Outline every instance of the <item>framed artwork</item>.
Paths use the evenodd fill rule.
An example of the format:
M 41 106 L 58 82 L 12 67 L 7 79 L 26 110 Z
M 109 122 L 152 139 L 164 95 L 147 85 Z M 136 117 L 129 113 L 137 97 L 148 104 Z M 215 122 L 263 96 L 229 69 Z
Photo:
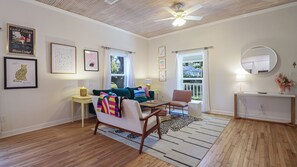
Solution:
M 166 69 L 166 59 L 164 58 L 160 58 L 159 61 L 159 69 Z
M 38 87 L 37 74 L 37 60 L 35 59 L 28 59 L 16 58 L 4 57 L 4 89 L 9 89 L 30 88 L 36 88 Z
M 160 71 L 159 72 L 159 81 L 164 82 L 166 81 L 166 71 L 164 70 Z
M 84 70 L 87 71 L 99 71 L 99 64 L 98 51 L 86 50 L 84 50 Z
M 29 28 L 11 24 L 7 24 L 7 44 L 6 49 L 7 47 L 7 53 L 14 54 L 20 54 L 24 55 L 35 56 L 35 29 Z
M 158 49 L 158 53 L 159 57 L 163 57 L 166 56 L 166 47 L 164 46 L 160 46 Z
M 53 43 L 50 44 L 51 56 L 51 73 L 62 74 L 75 74 L 76 72 L 76 48 L 77 47 L 68 45 Z

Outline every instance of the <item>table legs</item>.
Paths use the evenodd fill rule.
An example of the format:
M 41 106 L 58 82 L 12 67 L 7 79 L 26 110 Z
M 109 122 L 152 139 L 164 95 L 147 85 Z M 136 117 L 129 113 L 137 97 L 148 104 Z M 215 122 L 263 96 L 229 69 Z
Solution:
M 295 97 L 291 97 L 291 122 L 292 126 L 295 126 L 296 115 L 295 106 Z
M 81 117 L 82 121 L 81 119 L 82 123 L 82 129 L 84 126 L 84 107 L 85 107 L 83 103 L 81 103 Z
M 72 122 L 74 122 L 74 101 L 72 101 Z
M 237 94 L 234 94 L 234 118 L 237 119 L 238 118 L 237 115 Z

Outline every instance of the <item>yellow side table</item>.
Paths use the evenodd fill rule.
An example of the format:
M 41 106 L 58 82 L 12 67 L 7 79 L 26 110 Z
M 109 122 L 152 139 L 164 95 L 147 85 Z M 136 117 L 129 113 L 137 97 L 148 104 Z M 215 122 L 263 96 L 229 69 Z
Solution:
M 91 103 L 92 103 L 91 96 L 87 95 L 87 96 L 74 95 L 76 96 L 72 96 L 72 121 L 74 121 L 74 103 L 77 102 L 75 103 L 80 103 L 81 105 L 81 113 L 82 129 L 84 126 L 84 109 L 86 105 L 86 116 L 88 119 L 88 104 Z

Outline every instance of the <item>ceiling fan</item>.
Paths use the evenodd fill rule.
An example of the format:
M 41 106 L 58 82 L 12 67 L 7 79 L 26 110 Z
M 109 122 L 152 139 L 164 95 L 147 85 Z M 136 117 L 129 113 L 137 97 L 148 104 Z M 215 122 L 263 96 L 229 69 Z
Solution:
M 173 4 L 173 8 L 174 8 L 177 10 L 173 10 L 173 9 L 169 7 L 165 7 L 163 8 L 169 12 L 169 13 L 173 15 L 173 17 L 166 18 L 157 20 L 155 20 L 156 22 L 169 20 L 173 20 L 175 21 L 171 24 L 174 26 L 181 26 L 185 24 L 186 22 L 186 20 L 193 20 L 198 21 L 202 19 L 202 16 L 192 16 L 188 15 L 199 9 L 203 7 L 199 4 L 195 5 L 190 8 L 186 10 L 183 10 L 184 4 L 180 2 Z

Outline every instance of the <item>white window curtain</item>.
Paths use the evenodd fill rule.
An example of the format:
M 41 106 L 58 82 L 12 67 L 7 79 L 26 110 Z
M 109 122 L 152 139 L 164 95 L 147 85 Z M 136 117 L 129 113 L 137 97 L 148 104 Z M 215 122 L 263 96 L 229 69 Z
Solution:
M 131 53 L 128 53 L 127 56 L 127 60 L 126 58 L 127 62 L 127 86 L 130 87 L 135 87 L 136 83 L 135 82 L 135 77 L 133 65 L 133 57 Z
M 210 100 L 209 95 L 210 91 L 209 86 L 209 65 L 208 54 L 208 50 L 204 50 L 202 51 L 203 53 L 203 87 L 202 94 L 203 92 L 202 103 L 202 112 L 209 112 L 210 110 Z
M 182 67 L 183 69 L 182 62 L 183 60 L 182 55 L 181 55 L 177 53 L 176 52 L 175 58 L 176 56 L 176 67 L 177 67 L 176 71 L 176 75 L 177 81 L 176 80 L 177 85 L 176 86 L 178 90 L 183 90 L 182 85 L 183 81 L 182 80 L 182 74 L 183 76 L 182 71 L 183 71 Z
M 103 85 L 103 89 L 110 89 L 111 87 L 111 68 L 110 63 L 111 65 L 110 60 L 110 49 L 104 49 L 104 72 Z

